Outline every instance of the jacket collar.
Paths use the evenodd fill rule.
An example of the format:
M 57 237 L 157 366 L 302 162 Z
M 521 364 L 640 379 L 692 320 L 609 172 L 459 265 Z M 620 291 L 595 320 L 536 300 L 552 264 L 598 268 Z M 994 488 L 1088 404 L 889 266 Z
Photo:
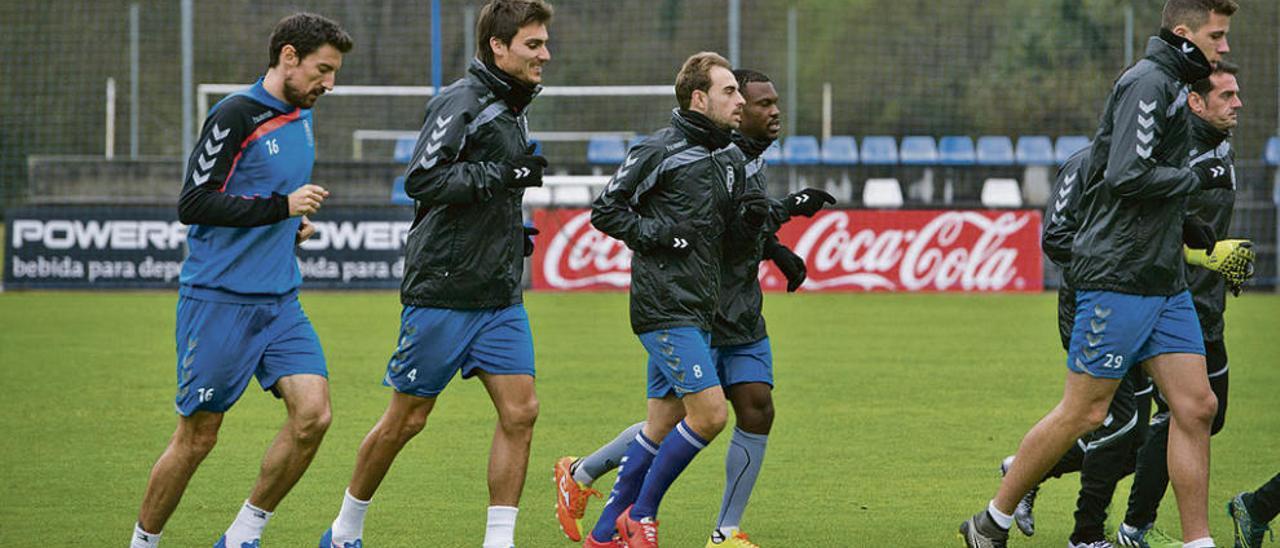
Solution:
M 732 140 L 745 155 L 749 160 L 753 160 L 761 156 L 775 140 L 766 138 L 762 139 L 751 138 L 738 131 L 732 131 Z
M 1217 147 L 1225 140 L 1230 137 L 1230 132 L 1221 130 L 1197 115 L 1192 114 L 1191 119 L 1191 131 L 1193 142 L 1198 144 L 1197 149 L 1211 150 Z
M 264 77 L 260 77 L 245 93 L 257 102 L 281 113 L 289 113 L 293 111 L 297 108 L 277 98 L 264 89 Z
M 1212 72 L 1212 67 L 1205 56 L 1195 44 L 1188 40 L 1162 28 L 1158 36 L 1150 37 L 1146 51 L 1146 58 L 1164 69 L 1184 83 L 1190 84 L 1209 76 Z
M 684 134 L 689 141 L 705 147 L 711 152 L 725 147 L 731 144 L 731 130 L 721 128 L 704 115 L 694 111 L 682 109 L 673 109 L 671 125 Z
M 522 112 L 542 90 L 542 85 L 530 85 L 514 78 L 495 66 L 486 64 L 477 58 L 472 58 L 468 68 L 468 73 L 485 86 L 517 113 Z

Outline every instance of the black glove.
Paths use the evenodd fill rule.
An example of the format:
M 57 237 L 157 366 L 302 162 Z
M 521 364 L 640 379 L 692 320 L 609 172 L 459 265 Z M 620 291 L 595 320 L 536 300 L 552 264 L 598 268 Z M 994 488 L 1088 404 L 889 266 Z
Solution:
M 547 160 L 542 156 L 527 154 L 517 158 L 503 162 L 506 168 L 502 181 L 504 186 L 508 188 L 535 187 L 541 187 L 543 183 L 543 170 L 548 164 Z
M 1216 242 L 1216 235 L 1214 229 L 1208 224 L 1195 215 L 1189 215 L 1184 219 L 1183 230 L 1183 241 L 1189 248 L 1196 249 L 1203 249 L 1208 253 L 1212 253 Z
M 1199 177 L 1201 182 L 1201 190 L 1219 189 L 1220 188 L 1229 189 L 1233 188 L 1233 184 L 1231 176 L 1231 169 L 1221 159 L 1214 158 L 1201 162 L 1192 167 Z
M 765 256 L 773 261 L 787 279 L 787 292 L 795 292 L 807 278 L 807 270 L 803 260 L 788 248 L 774 240 L 766 242 Z
M 534 236 L 540 234 L 540 231 L 532 225 L 524 225 L 523 230 L 524 238 L 523 257 L 529 257 L 533 254 L 535 245 Z
M 809 187 L 798 192 L 788 195 L 785 200 L 785 204 L 789 214 L 793 216 L 798 216 L 811 217 L 824 207 L 827 204 L 836 204 L 836 199 L 827 192 Z
M 681 221 L 675 224 L 665 227 L 659 231 L 659 247 L 679 255 L 687 255 L 692 249 L 699 232 L 693 222 L 687 221 Z
M 747 226 L 753 229 L 758 230 L 762 228 L 769 217 L 769 202 L 766 196 L 759 192 L 747 192 L 738 198 L 737 203 L 739 214 Z

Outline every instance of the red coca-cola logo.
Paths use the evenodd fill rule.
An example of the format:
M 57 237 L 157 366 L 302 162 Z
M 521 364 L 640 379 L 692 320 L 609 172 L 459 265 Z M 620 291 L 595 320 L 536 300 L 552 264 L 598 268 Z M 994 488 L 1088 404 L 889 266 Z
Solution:
M 871 211 L 851 210 L 825 212 L 811 219 L 795 218 L 778 232 L 779 239 L 805 260 L 809 274 L 803 290 L 887 291 L 1037 291 L 1043 288 L 1039 241 L 1040 219 L 1039 211 Z M 533 219 L 542 230 L 534 257 L 533 284 L 536 289 L 614 289 L 628 287 L 631 251 L 622 243 L 603 234 L 591 227 L 589 210 L 537 210 Z M 767 261 L 762 264 L 760 280 L 765 290 L 782 290 L 786 279 Z

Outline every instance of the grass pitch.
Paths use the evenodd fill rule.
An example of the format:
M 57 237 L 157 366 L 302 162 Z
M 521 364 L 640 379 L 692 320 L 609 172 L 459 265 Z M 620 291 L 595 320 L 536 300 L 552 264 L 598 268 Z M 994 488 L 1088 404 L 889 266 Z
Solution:
M 767 459 L 743 527 L 763 546 L 955 546 L 958 523 L 986 504 L 998 485 L 997 462 L 1015 449 L 1020 437 L 1060 396 L 1065 367 L 1056 332 L 1054 295 L 925 295 L 801 294 L 767 296 L 766 309 L 776 361 L 776 421 Z M 0 544 L 54 546 L 123 545 L 131 529 L 150 466 L 163 449 L 174 425 L 174 293 L 12 293 L 0 294 L 0 486 Z M 516 536 L 520 547 L 568 546 L 554 523 L 551 465 L 558 455 L 586 453 L 644 415 L 644 354 L 627 325 L 626 294 L 531 294 L 527 298 L 537 353 L 541 410 Z M 336 513 L 360 440 L 384 409 L 389 392 L 379 384 L 397 333 L 399 306 L 395 293 L 303 293 L 303 303 L 322 339 L 331 371 L 334 423 L 311 469 L 281 506 L 263 538 L 267 546 L 312 546 Z M 483 535 L 487 497 L 484 471 L 494 421 L 491 406 L 479 382 L 454 380 L 442 397 L 425 431 L 406 448 L 373 501 L 364 538 L 368 546 L 478 546 Z M 1280 442 L 1276 390 L 1280 383 L 1280 296 L 1251 294 L 1229 302 L 1227 336 L 1233 375 L 1227 427 L 1213 442 L 1211 523 L 1220 543 L 1230 543 L 1230 526 L 1221 506 L 1235 492 L 1253 488 L 1276 473 Z M 260 457 L 284 418 L 284 406 L 252 384 L 226 421 L 217 447 L 194 478 L 164 537 L 164 546 L 209 546 L 228 525 L 252 485 Z M 721 497 L 726 433 L 696 460 L 668 494 L 662 508 L 662 538 L 668 546 L 702 546 L 714 520 Z M 1048 483 L 1040 496 L 1036 537 L 1014 539 L 1015 546 L 1063 546 L 1069 531 L 1077 481 L 1072 477 Z M 1172 495 L 1162 508 L 1160 527 L 1178 533 Z M 589 523 L 603 505 L 595 500 L 587 510 Z M 613 475 L 598 485 L 606 492 Z

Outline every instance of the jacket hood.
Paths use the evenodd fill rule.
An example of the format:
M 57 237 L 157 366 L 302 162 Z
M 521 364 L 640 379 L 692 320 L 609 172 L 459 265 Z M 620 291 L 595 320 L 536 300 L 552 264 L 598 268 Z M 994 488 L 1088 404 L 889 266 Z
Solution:
M 495 66 L 487 64 L 477 59 L 472 59 L 468 68 L 468 72 L 517 112 L 522 112 L 542 90 L 542 85 L 530 85 L 515 78 Z
M 1207 150 L 1211 150 L 1219 145 L 1231 135 L 1229 131 L 1220 130 L 1212 124 L 1196 115 L 1192 114 L 1190 117 L 1190 126 L 1193 143 L 1197 143 L 1197 149 L 1203 148 Z
M 708 117 L 698 112 L 682 109 L 673 109 L 671 125 L 682 133 L 692 142 L 713 151 L 723 148 L 731 144 L 731 130 L 719 127 Z

